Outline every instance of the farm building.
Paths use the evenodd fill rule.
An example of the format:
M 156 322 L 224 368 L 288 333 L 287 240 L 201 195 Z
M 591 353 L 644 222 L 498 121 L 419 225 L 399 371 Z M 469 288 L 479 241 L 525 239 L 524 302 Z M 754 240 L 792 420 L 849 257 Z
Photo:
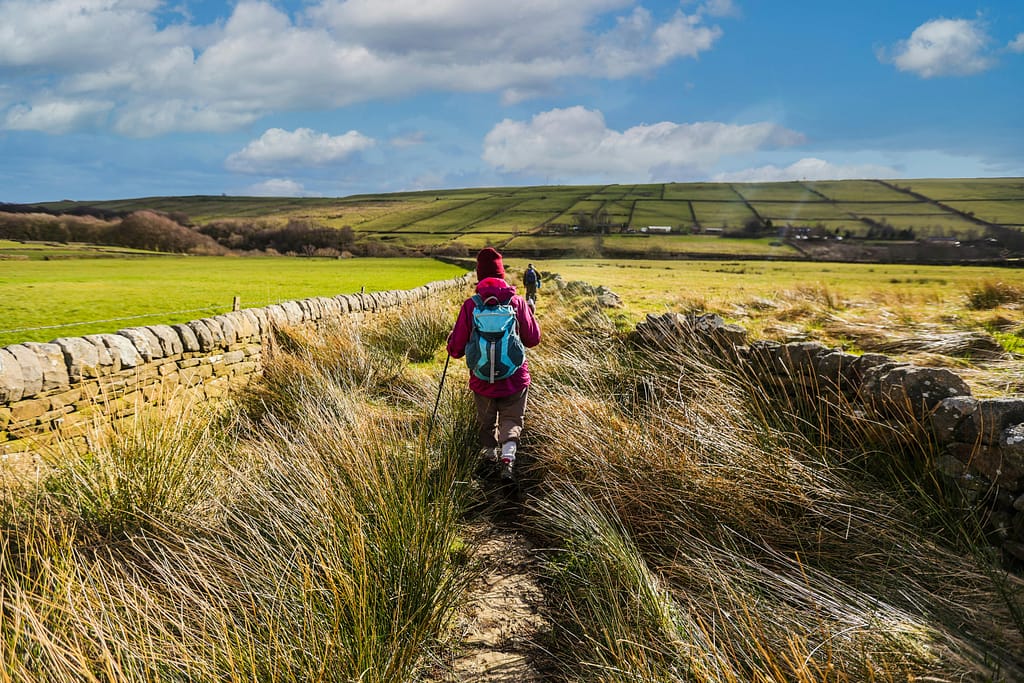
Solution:
M 673 230 L 671 226 L 650 225 L 643 228 L 641 228 L 641 232 L 654 233 L 669 233 Z

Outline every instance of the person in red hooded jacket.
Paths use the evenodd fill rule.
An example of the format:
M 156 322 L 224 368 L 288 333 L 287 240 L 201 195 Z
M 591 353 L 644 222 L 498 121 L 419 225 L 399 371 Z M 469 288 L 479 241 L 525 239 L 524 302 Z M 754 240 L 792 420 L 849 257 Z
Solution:
M 469 386 L 473 392 L 479 427 L 479 438 L 483 456 L 493 462 L 501 462 L 502 477 L 511 477 L 519 440 L 523 428 L 528 390 L 531 380 L 526 360 L 510 377 L 491 383 L 470 373 Z M 526 301 L 516 293 L 515 287 L 507 283 L 501 255 L 493 248 L 487 247 L 478 253 L 476 261 L 477 286 L 475 291 L 484 301 L 494 296 L 500 304 L 511 304 L 515 311 L 520 339 L 527 349 L 540 343 L 541 333 L 539 325 Z M 476 305 L 472 297 L 463 303 L 454 327 L 447 340 L 447 349 L 450 356 L 457 359 L 465 355 L 473 325 L 473 312 Z

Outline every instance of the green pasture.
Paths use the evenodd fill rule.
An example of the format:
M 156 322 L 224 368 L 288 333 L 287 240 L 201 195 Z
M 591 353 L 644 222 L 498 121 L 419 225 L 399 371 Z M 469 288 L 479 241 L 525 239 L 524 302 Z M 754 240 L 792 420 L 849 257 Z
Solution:
M 925 321 L 927 310 L 940 311 L 947 316 L 964 307 L 968 291 L 987 282 L 996 282 L 1024 289 L 1024 270 L 992 267 L 892 265 L 785 261 L 618 260 L 608 259 L 531 259 L 538 270 L 557 273 L 567 280 L 581 280 L 596 285 L 606 285 L 623 299 L 628 314 L 637 320 L 647 314 L 700 308 L 721 313 L 726 317 L 734 317 L 745 307 L 769 307 L 774 299 L 791 298 L 793 292 L 804 293 L 809 299 L 830 301 L 835 307 L 847 305 L 871 312 L 885 304 L 911 320 Z M 508 259 L 508 266 L 525 269 L 526 259 Z
M 630 226 L 635 229 L 651 225 L 668 225 L 689 229 L 693 224 L 693 216 L 689 201 L 680 201 L 643 200 L 637 202 L 634 209 Z
M 664 187 L 662 199 L 671 200 L 725 201 L 730 202 L 741 199 L 731 185 L 722 183 L 666 183 Z
M 834 204 L 839 210 L 850 214 L 883 216 L 894 215 L 952 215 L 949 211 L 935 204 L 926 202 L 861 202 L 845 201 Z
M 943 203 L 962 212 L 972 214 L 985 221 L 1008 225 L 1024 226 L 1024 198 L 1014 200 L 988 201 L 948 201 Z
M 899 202 L 911 202 L 918 201 L 911 196 L 888 187 L 879 182 L 868 180 L 843 180 L 839 181 L 818 181 L 806 183 L 806 186 L 834 201 L 843 202 L 872 201 Z
M 782 182 L 778 183 L 750 184 L 738 184 L 734 186 L 736 192 L 748 201 L 800 203 L 822 201 L 821 197 L 810 191 L 805 185 L 795 182 Z
M 94 258 L 156 256 L 154 252 L 124 247 L 70 243 L 24 242 L 9 240 L 0 240 L 0 260 L 12 259 L 19 260 L 44 260 Z
M 664 234 L 634 234 L 611 234 L 602 238 L 602 246 L 610 252 L 635 253 L 664 255 L 685 254 L 689 256 L 731 254 L 740 257 L 757 257 L 800 258 L 799 253 L 791 247 L 783 244 L 774 238 L 740 239 L 726 239 L 715 236 L 702 235 Z
M 815 223 L 819 221 L 840 220 L 850 217 L 848 213 L 834 203 L 823 201 L 816 197 L 817 201 L 796 203 L 752 201 L 751 204 L 761 217 L 780 223 L 791 222 L 806 222 Z M 706 213 L 714 213 L 715 207 L 707 208 Z
M 257 307 L 288 300 L 356 292 L 363 286 L 368 291 L 411 288 L 432 281 L 463 275 L 463 269 L 431 259 L 385 259 L 245 258 L 164 256 L 158 257 L 39 261 L 5 261 L 0 268 L 0 297 L 5 302 L 3 319 L 0 323 L 0 346 L 25 341 L 48 341 L 58 337 L 115 331 L 123 327 L 162 323 L 172 324 L 231 311 L 234 296 L 240 296 L 242 308 Z
M 389 232 L 404 228 L 408 228 L 422 221 L 437 220 L 437 217 L 471 203 L 477 200 L 455 197 L 443 199 L 424 199 L 420 201 L 406 201 L 394 211 L 373 218 L 353 227 L 359 232 Z
M 1020 199 L 1024 198 L 1024 178 L 980 178 L 978 179 L 934 179 L 893 181 L 901 187 L 907 187 L 916 192 L 935 200 L 945 202 L 955 200 Z
M 698 222 L 704 227 L 742 227 L 745 222 L 755 217 L 748 206 L 741 201 L 723 202 L 693 201 L 691 203 Z

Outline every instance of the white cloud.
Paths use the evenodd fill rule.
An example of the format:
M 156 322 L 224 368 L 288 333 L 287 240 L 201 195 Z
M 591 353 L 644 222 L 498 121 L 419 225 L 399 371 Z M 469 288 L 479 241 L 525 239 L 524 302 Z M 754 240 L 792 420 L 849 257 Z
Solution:
M 613 78 L 621 78 L 650 70 L 654 66 L 660 66 L 678 57 L 696 57 L 701 52 L 708 50 L 721 34 L 720 28 L 703 26 L 699 15 L 688 16 L 678 11 L 669 22 L 655 26 L 649 11 L 638 6 L 630 16 L 618 18 L 616 27 L 599 39 L 595 53 L 596 59 L 604 73 Z
M 1013 40 L 1008 44 L 1007 49 L 1012 52 L 1019 53 L 1024 53 L 1024 33 L 1019 33 L 1014 40 Z
M 786 167 L 780 167 L 769 165 L 734 172 L 720 173 L 713 176 L 713 181 L 724 182 L 774 182 L 796 180 L 826 180 L 901 177 L 901 173 L 894 168 L 888 166 L 872 164 L 834 164 L 821 159 L 810 157 L 800 160 Z
M 530 173 L 561 178 L 585 175 L 648 180 L 675 169 L 708 170 L 724 157 L 768 148 L 801 144 L 805 138 L 800 134 L 769 122 L 741 125 L 714 122 L 680 123 L 663 122 L 650 125 L 638 125 L 620 132 L 608 128 L 601 112 L 579 106 L 540 113 L 527 122 L 506 119 L 494 127 L 485 137 L 483 159 L 500 171 Z
M 397 136 L 389 141 L 392 146 L 398 148 L 405 148 L 418 146 L 426 142 L 426 134 L 422 131 L 416 131 Z
M 289 179 L 284 179 L 277 178 L 267 180 L 263 182 L 249 186 L 246 193 L 251 196 L 290 197 L 310 196 L 305 192 L 303 184 Z
M 700 5 L 701 12 L 710 16 L 725 17 L 733 17 L 740 16 L 741 12 L 732 0 L 708 0 Z
M 79 128 L 95 126 L 101 123 L 113 106 L 112 102 L 82 100 L 78 101 L 59 100 L 37 101 L 32 106 L 16 105 L 7 110 L 2 127 L 11 130 L 26 130 L 43 131 L 60 134 Z
M 703 18 L 730 5 L 720 0 L 658 20 L 632 0 L 566 0 L 555 5 L 547 0 L 387 0 L 325 0 L 304 3 L 294 18 L 268 0 L 239 0 L 226 22 L 202 26 L 186 23 L 163 26 L 155 19 L 166 3 L 159 0 L 0 0 L 0 70 L 10 70 L 15 77 L 6 79 L 17 91 L 12 99 L 32 104 L 49 98 L 113 101 L 111 120 L 119 133 L 141 137 L 176 131 L 221 131 L 246 124 L 272 111 L 334 108 L 360 102 L 427 91 L 503 93 L 507 103 L 555 90 L 558 83 L 575 78 L 617 78 L 648 73 L 676 59 L 694 57 L 711 48 L 722 32 Z M 613 29 L 601 32 L 608 18 L 615 19 Z
M 374 146 L 374 140 L 356 131 L 351 131 L 339 136 L 332 136 L 305 128 L 288 131 L 277 128 L 267 129 L 260 138 L 251 142 L 240 151 L 229 156 L 225 165 L 229 170 L 246 173 L 261 173 L 282 168 L 320 166 L 333 164 L 343 161 L 354 154 Z
M 880 60 L 894 63 L 898 69 L 914 73 L 924 78 L 943 76 L 968 76 L 984 71 L 994 65 L 994 60 L 987 54 L 991 40 L 981 22 L 977 20 L 939 18 L 926 22 L 914 30 L 909 39 L 896 43 L 891 57 L 884 51 L 879 54 Z

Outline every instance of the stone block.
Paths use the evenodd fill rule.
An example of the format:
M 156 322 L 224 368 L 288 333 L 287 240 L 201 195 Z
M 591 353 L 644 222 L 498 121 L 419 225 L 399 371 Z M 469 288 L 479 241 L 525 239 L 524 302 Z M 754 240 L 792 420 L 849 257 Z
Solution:
M 23 344 L 7 346 L 4 350 L 16 359 L 22 378 L 21 388 L 22 386 L 21 398 L 33 397 L 43 391 L 43 369 L 40 358 L 33 351 Z
M 146 327 L 157 339 L 162 351 L 162 357 L 170 357 L 179 355 L 184 352 L 184 346 L 181 338 L 178 332 L 172 327 L 168 325 L 154 325 Z
M 187 386 L 193 386 L 201 384 L 208 378 L 213 376 L 213 367 L 207 364 L 203 364 L 195 367 L 183 369 L 179 372 L 181 383 Z
M 222 344 L 227 347 L 237 342 L 239 331 L 231 317 L 225 314 L 212 317 L 219 325 L 223 335 L 223 340 Z
M 837 387 L 845 387 L 853 384 L 854 378 L 853 363 L 857 356 L 837 350 L 821 354 L 817 357 L 815 367 L 817 373 L 822 382 Z
M 205 318 L 201 320 L 209 330 L 213 340 L 213 349 L 219 349 L 229 344 L 228 335 L 224 329 L 222 320 L 217 317 Z
M 262 309 L 243 309 L 241 312 L 246 319 L 253 332 L 253 336 L 263 337 L 268 334 L 267 326 L 265 320 L 265 312 L 263 318 L 261 318 Z
M 965 380 L 946 368 L 919 367 L 910 365 L 895 367 L 878 377 L 878 393 L 876 397 L 886 408 L 896 411 L 908 408 L 917 417 L 926 417 L 942 400 L 956 396 L 969 396 L 971 391 Z
M 187 323 L 187 327 L 193 332 L 199 345 L 200 352 L 211 352 L 215 347 L 215 338 L 205 320 L 195 320 Z
M 65 361 L 68 377 L 71 382 L 79 382 L 84 378 L 94 378 L 100 376 L 101 370 L 99 347 L 92 342 L 80 337 L 57 338 L 54 342 L 61 350 Z
M 294 301 L 287 301 L 280 304 L 286 316 L 286 320 L 289 325 L 298 326 L 304 322 L 303 311 L 300 305 Z
M 259 335 L 258 328 L 252 324 L 250 318 L 241 311 L 232 311 L 223 315 L 232 323 L 236 333 L 236 342 L 240 342 L 258 338 Z
M 99 336 L 110 352 L 111 356 L 115 358 L 115 365 L 118 370 L 129 370 L 137 367 L 143 364 L 144 358 L 135 345 L 132 340 L 125 336 L 117 334 L 110 335 L 104 334 Z
M 983 444 L 954 443 L 948 446 L 948 452 L 965 464 L 970 471 L 979 473 L 995 485 L 1015 492 L 1020 490 L 1020 486 L 1024 479 L 1024 460 L 1019 453 L 1015 453 L 999 447 Z
M 978 400 L 970 396 L 956 396 L 944 399 L 938 403 L 929 416 L 929 425 L 938 442 L 945 443 L 953 441 L 970 442 L 974 440 L 971 434 L 963 429 L 964 425 L 969 423 L 970 418 L 978 410 Z
M 179 338 L 184 353 L 193 353 L 201 351 L 201 346 L 197 336 L 194 330 L 186 324 L 176 324 L 171 326 Z
M 347 301 L 349 313 L 357 313 L 363 311 L 362 300 L 358 295 L 354 294 L 352 295 L 342 295 Z
M 25 423 L 33 423 L 50 410 L 50 403 L 48 399 L 43 399 L 37 400 L 29 399 L 10 404 L 11 418 L 12 424 Z
M 47 392 L 66 388 L 70 386 L 70 381 L 63 351 L 57 344 L 47 343 L 27 342 L 23 345 L 37 355 L 39 359 L 39 365 L 43 372 L 43 382 L 42 391 Z
M 0 350 L 0 404 L 19 400 L 26 394 L 26 384 L 19 361 L 6 347 Z
M 960 440 L 970 443 L 977 442 L 988 444 L 998 444 L 1004 430 L 1011 426 L 1024 422 L 1024 399 L 1014 398 L 996 398 L 979 400 L 976 408 L 969 417 L 959 428 L 958 436 Z
M 164 356 L 159 340 L 153 332 L 147 328 L 143 327 L 134 327 L 118 330 L 116 334 L 127 338 L 132 344 L 145 362 L 149 362 L 156 358 L 160 358 Z
M 105 372 L 116 371 L 120 369 L 120 359 L 119 354 L 114 353 L 106 341 L 107 336 L 113 337 L 117 335 L 93 334 L 95 335 L 86 335 L 81 338 L 94 345 L 96 349 L 98 359 L 101 369 Z M 119 339 L 125 339 L 122 337 L 116 337 Z

